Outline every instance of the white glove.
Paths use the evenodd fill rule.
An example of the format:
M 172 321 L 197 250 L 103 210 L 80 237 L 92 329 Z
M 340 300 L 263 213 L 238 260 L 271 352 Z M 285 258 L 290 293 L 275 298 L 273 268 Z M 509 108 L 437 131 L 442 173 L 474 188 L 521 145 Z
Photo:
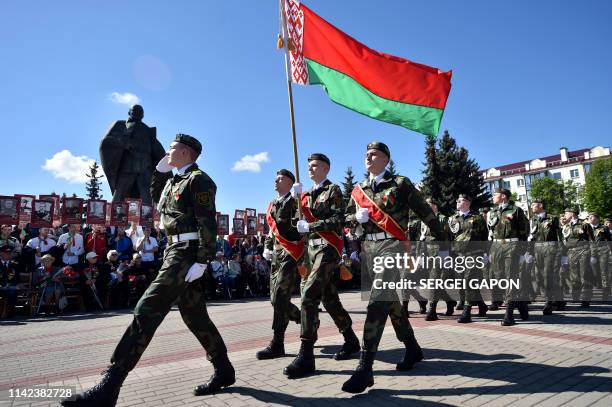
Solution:
M 525 253 L 525 260 L 527 264 L 529 264 L 533 263 L 534 257 L 528 253 Z
M 307 221 L 303 220 L 299 220 L 297 223 L 297 229 L 299 233 L 308 233 L 309 231 L 309 224 Z
M 490 259 L 488 254 L 483 254 L 483 264 L 485 264 L 485 265 L 489 263 Z
M 525 255 L 521 255 L 519 258 L 519 265 L 522 265 L 525 261 Z
M 438 257 L 442 258 L 443 259 L 449 256 L 450 255 L 449 251 L 439 251 L 438 253 Z
M 568 257 L 566 256 L 561 256 L 561 264 L 563 265 L 567 265 L 569 264 Z
M 356 213 L 355 215 L 355 219 L 360 223 L 367 223 L 369 220 L 369 214 L 367 209 L 365 208 L 360 208 Z
M 170 172 L 173 168 L 169 163 L 169 155 L 166 154 L 158 163 L 156 166 L 156 170 L 159 172 L 163 173 Z
M 597 264 L 597 258 L 595 257 L 591 257 L 590 260 L 590 264 L 593 265 Z
M 190 268 L 187 273 L 185 279 L 185 281 L 189 283 L 198 279 L 201 278 L 204 273 L 206 267 L 205 264 L 199 263 L 194 263 Z
M 291 195 L 295 198 L 299 198 L 301 193 L 302 193 L 302 184 L 300 183 L 294 183 L 292 187 Z
M 269 249 L 264 249 L 263 256 L 266 260 L 272 260 L 273 254 Z

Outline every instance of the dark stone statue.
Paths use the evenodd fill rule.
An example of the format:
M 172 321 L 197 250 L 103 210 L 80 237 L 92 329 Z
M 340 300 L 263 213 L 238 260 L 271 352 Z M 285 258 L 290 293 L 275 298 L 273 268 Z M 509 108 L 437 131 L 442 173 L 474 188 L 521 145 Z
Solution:
M 141 105 L 133 105 L 129 111 L 129 116 L 126 121 L 120 120 L 113 123 L 101 141 L 99 149 L 102 167 L 108 181 L 114 201 L 121 201 L 126 198 L 140 198 L 145 205 L 152 205 L 151 196 L 149 191 L 153 169 L 157 163 L 165 154 L 165 150 L 156 137 L 156 128 L 147 126 L 142 120 L 144 116 L 144 111 Z

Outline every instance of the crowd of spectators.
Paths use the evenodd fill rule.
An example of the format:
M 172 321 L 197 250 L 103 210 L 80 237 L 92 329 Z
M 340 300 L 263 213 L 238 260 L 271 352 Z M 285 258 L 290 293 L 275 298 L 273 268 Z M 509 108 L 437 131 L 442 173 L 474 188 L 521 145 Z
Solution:
M 90 225 L 66 225 L 58 227 L 34 229 L 27 226 L 22 229 L 16 226 L 3 225 L 0 234 L 0 318 L 11 318 L 16 311 L 29 315 L 62 313 L 66 310 L 76 311 L 117 310 L 133 307 L 149 285 L 155 278 L 163 260 L 163 255 L 167 240 L 162 230 L 134 225 L 127 228 Z M 248 236 L 241 238 L 217 236 L 215 259 L 209 263 L 205 275 L 200 282 L 204 287 L 208 299 L 228 300 L 268 296 L 271 264 L 263 257 L 264 236 Z M 340 288 L 349 288 L 359 281 L 356 276 L 350 281 L 343 281 L 338 277 L 341 264 L 357 275 L 359 271 L 359 250 L 347 241 L 348 252 L 343 257 L 336 274 Z M 298 280 L 295 292 L 300 292 Z

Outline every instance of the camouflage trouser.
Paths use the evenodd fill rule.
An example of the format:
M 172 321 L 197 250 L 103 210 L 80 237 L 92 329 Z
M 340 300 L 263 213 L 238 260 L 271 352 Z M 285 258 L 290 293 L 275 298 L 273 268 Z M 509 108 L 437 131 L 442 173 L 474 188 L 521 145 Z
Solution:
M 184 282 L 187 271 L 196 260 L 197 242 L 190 241 L 176 243 L 167 247 L 162 265 L 157 277 L 141 297 L 134 310 L 134 317 L 131 324 L 127 329 L 112 355 L 111 362 L 128 371 L 132 370 L 146 349 L 156 330 L 172 307 L 176 300 L 184 322 L 205 349 L 208 360 L 213 360 L 227 353 L 227 349 L 221 336 L 207 312 L 202 286 L 199 280 L 189 283 Z
M 463 297 L 460 296 L 460 300 L 465 301 L 470 305 L 477 305 L 476 303 L 484 300 L 479 288 L 472 288 L 470 281 L 474 284 L 480 284 L 483 279 L 483 268 L 479 268 L 476 264 L 472 267 L 465 266 L 465 271 L 457 275 L 463 276 L 463 278 L 465 289 L 462 289 L 463 293 Z M 462 256 L 469 257 L 483 256 L 479 251 L 474 253 L 461 254 Z
M 441 280 L 445 281 L 453 278 L 453 271 L 440 266 L 437 260 L 432 262 L 433 266 L 430 268 L 428 278 L 431 280 Z M 446 301 L 454 301 L 446 290 L 442 288 L 430 290 L 429 297 L 430 301 L 437 301 L 441 300 Z M 439 252 L 439 247 L 434 244 L 426 244 L 428 257 L 437 257 Z M 444 258 L 441 258 L 442 265 L 444 262 Z
M 371 286 L 370 295 L 364 327 L 362 350 L 376 352 L 383 333 L 387 318 L 390 317 L 397 339 L 402 342 L 408 341 L 414 334 L 406 312 L 401 305 L 398 294 L 395 290 L 381 289 Z M 369 275 L 372 279 L 374 275 L 374 257 L 395 257 L 397 253 L 403 254 L 405 248 L 403 242 L 391 239 L 381 241 L 364 241 L 362 247 L 363 258 L 362 263 L 362 275 Z M 393 267 L 384 270 L 381 279 L 387 282 L 398 281 L 401 271 Z
M 489 259 L 490 263 L 489 273 L 491 278 L 498 279 L 518 280 L 520 278 L 519 259 L 521 254 L 519 242 L 492 242 Z M 498 301 L 506 300 L 506 302 L 519 300 L 519 291 L 511 287 L 504 292 L 499 288 L 492 289 L 492 301 Z
M 610 274 L 609 265 L 610 249 L 607 243 L 596 243 L 591 246 L 591 256 L 595 258 L 596 262 L 593 266 L 594 281 L 598 286 L 599 282 L 604 290 L 604 294 L 609 291 L 610 287 Z
M 297 271 L 297 262 L 286 253 L 280 256 L 275 255 L 272 270 L 270 277 L 270 299 L 274 311 L 272 329 L 278 333 L 284 333 L 288 325 L 289 321 L 298 321 L 300 317 L 300 311 L 298 307 L 291 302 L 292 293 L 296 284 L 298 272 Z
M 535 243 L 534 251 L 535 265 L 535 274 L 534 279 L 537 289 L 544 297 L 545 301 L 561 300 L 563 299 L 560 282 L 559 268 L 560 266 L 560 258 L 558 252 L 557 242 L 553 242 L 553 245 L 546 245 L 539 243 Z
M 352 326 L 352 321 L 348 313 L 343 307 L 340 301 L 337 289 L 331 278 L 333 271 L 337 266 L 340 258 L 337 252 L 332 246 L 326 245 L 313 247 L 309 245 L 308 250 L 307 261 L 309 272 L 302 280 L 301 285 L 301 340 L 317 341 L 317 329 L 319 325 L 318 308 L 321 301 L 341 333 Z
M 568 249 L 568 255 L 570 278 L 571 284 L 572 298 L 575 302 L 579 300 L 586 301 L 590 301 L 592 297 L 592 276 L 590 264 L 591 251 L 588 244 L 582 244 L 580 246 Z

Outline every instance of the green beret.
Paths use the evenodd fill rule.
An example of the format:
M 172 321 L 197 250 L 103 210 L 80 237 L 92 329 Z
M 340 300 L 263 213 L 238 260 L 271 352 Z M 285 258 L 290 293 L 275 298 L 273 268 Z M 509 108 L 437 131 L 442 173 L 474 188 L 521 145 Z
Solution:
M 465 194 L 459 194 L 457 199 L 462 199 L 472 202 L 472 198 L 469 195 Z
M 314 153 L 310 155 L 307 160 L 309 161 L 318 160 L 326 162 L 330 167 L 330 161 L 328 157 L 324 154 L 320 153 Z
M 599 218 L 599 215 L 595 212 L 590 212 L 589 211 L 588 216 L 595 216 Z
M 500 193 L 506 195 L 507 198 L 509 198 L 511 197 L 511 193 L 510 190 L 503 188 L 496 188 L 494 191 L 494 193 Z
M 377 141 L 373 141 L 367 145 L 367 149 L 366 150 L 374 149 L 380 151 L 384 153 L 390 158 L 390 151 L 387 145 L 381 142 Z
M 535 198 L 533 199 L 532 199 L 531 203 L 539 203 L 543 205 L 544 205 L 544 203 L 543 199 L 539 198 Z
M 276 174 L 285 176 L 291 179 L 294 184 L 295 182 L 295 178 L 294 174 L 290 171 L 286 169 L 279 169 Z
M 577 208 L 573 207 L 567 207 L 569 208 L 565 208 L 564 212 L 570 212 L 576 214 L 580 213 L 579 212 Z
M 174 141 L 185 145 L 191 148 L 199 154 L 201 154 L 202 150 L 202 146 L 200 142 L 195 138 L 189 135 L 181 133 L 177 134 Z

